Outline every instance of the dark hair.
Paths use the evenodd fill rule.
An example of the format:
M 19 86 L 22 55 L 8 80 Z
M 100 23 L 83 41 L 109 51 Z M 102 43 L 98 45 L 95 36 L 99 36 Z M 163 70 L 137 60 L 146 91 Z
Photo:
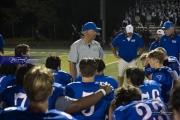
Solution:
M 3 75 L 1 74 L 6 75 L 15 75 L 16 73 L 17 68 L 17 64 L 1 64 L 0 69 L 0 75 Z
M 82 76 L 85 77 L 93 77 L 95 74 L 97 66 L 97 64 L 95 60 L 96 59 L 90 58 L 84 58 L 80 61 L 79 65 L 80 71 Z
M 97 70 L 96 68 L 97 72 L 101 72 L 102 71 L 106 68 L 105 64 L 103 60 L 99 58 L 95 58 L 95 60 L 97 64 Z
M 115 97 L 115 104 L 116 108 L 117 108 L 122 105 L 127 104 L 128 104 L 133 101 L 140 100 L 141 100 L 141 91 L 139 90 L 140 89 L 133 86 L 129 85 L 126 86 L 124 86 L 117 89 Z
M 29 70 L 35 66 L 36 65 L 28 64 L 23 64 L 25 65 L 21 65 L 17 71 L 16 76 L 16 84 L 23 87 L 23 80 L 25 75 Z
M 178 112 L 180 112 L 180 81 L 177 81 L 175 86 L 174 87 L 171 91 L 169 103 L 168 102 L 169 106 L 167 106 L 171 109 L 174 109 Z
M 29 49 L 29 45 L 24 44 L 20 44 L 16 46 L 15 51 L 15 56 L 21 56 L 25 54 L 27 53 L 25 52 L 28 52 L 30 48 Z
M 133 66 L 131 66 L 127 68 L 126 71 L 126 77 L 129 78 L 130 78 L 130 80 L 134 87 L 135 86 L 139 86 L 143 84 L 145 76 L 145 72 L 141 69 L 139 67 Z
M 53 55 L 55 56 L 51 55 L 48 57 L 47 57 L 45 65 L 46 67 L 47 68 L 56 70 L 58 66 L 59 68 L 61 65 L 61 60 L 59 56 L 57 56 Z

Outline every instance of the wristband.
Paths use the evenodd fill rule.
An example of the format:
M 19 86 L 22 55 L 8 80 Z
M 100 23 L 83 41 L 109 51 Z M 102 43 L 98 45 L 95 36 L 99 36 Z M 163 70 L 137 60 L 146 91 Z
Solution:
M 106 91 L 103 89 L 101 89 L 97 90 L 102 92 L 104 96 L 106 95 Z

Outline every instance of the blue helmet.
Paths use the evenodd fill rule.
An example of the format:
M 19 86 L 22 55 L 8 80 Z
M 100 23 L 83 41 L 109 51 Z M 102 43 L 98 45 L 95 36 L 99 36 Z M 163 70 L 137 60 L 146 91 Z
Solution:
M 166 21 L 163 25 L 162 29 L 167 29 L 171 27 L 174 27 L 173 23 L 169 21 Z

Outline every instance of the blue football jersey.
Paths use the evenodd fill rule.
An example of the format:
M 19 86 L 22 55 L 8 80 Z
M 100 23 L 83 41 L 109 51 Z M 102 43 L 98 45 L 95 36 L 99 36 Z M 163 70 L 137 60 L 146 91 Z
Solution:
M 4 89 L 8 87 L 8 86 L 12 86 L 16 85 L 16 83 L 15 79 L 16 79 L 15 75 L 10 75 L 4 76 L 6 75 L 0 75 L 0 92 L 4 91 L 2 90 Z
M 72 82 L 72 76 L 68 73 L 61 70 L 52 70 L 54 76 L 54 80 L 55 82 L 63 85 L 64 86 L 65 86 L 70 83 Z
M 145 76 L 148 78 L 149 75 L 151 74 L 156 70 L 154 68 L 150 68 L 152 67 L 148 64 L 145 68 Z
M 168 56 L 168 59 L 166 60 L 164 60 L 163 65 L 166 66 L 170 67 L 171 69 L 176 71 L 179 76 L 180 71 L 179 73 L 179 62 L 176 57 L 172 56 Z
M 58 96 L 64 96 L 64 86 L 60 84 L 56 83 L 53 84 L 54 89 L 52 94 L 49 98 L 48 103 L 48 108 L 49 110 L 54 109 L 55 109 L 55 103 Z
M 29 101 L 25 93 L 23 88 L 20 86 L 15 86 L 8 88 L 4 89 L 0 95 L 0 100 L 1 106 L 4 102 L 6 105 L 6 107 L 11 107 L 15 106 L 19 107 L 17 106 L 22 107 L 27 107 L 29 102 Z
M 70 115 L 64 112 L 55 110 L 51 110 L 41 114 L 34 113 L 27 110 L 25 109 L 27 108 L 15 107 L 10 107 L 12 108 L 7 108 L 4 110 L 0 111 L 0 120 L 43 120 L 47 119 L 52 120 L 77 120 L 75 119 Z
M 107 82 L 115 89 L 119 88 L 118 87 L 118 85 L 117 80 L 110 76 L 102 75 L 95 75 L 94 79 L 95 83 L 96 81 L 99 82 Z M 82 79 L 82 76 L 80 76 L 76 77 L 76 81 L 75 79 L 76 82 L 80 81 L 81 83 Z
M 164 102 L 168 102 L 170 95 L 170 90 L 172 89 L 174 81 L 174 79 L 171 75 L 172 69 L 170 67 L 164 66 L 164 67 L 156 69 L 153 74 L 152 79 L 153 80 L 154 80 L 160 84 L 161 85 L 162 93 L 162 97 L 164 100 Z
M 155 82 L 157 81 L 151 80 L 145 80 L 143 85 L 140 85 L 139 88 L 141 90 L 142 94 L 142 99 L 149 99 L 158 100 L 162 100 L 163 101 L 162 97 L 161 96 L 162 91 L 160 86 L 159 83 Z
M 148 99 L 149 100 L 145 99 L 147 100 L 134 101 L 128 104 L 124 105 L 123 105 L 119 107 L 113 112 L 113 117 L 112 115 L 113 120 L 170 120 L 170 116 L 166 113 L 168 112 L 167 106 L 163 101 Z
M 79 120 L 103 120 L 105 119 L 106 111 L 108 108 L 112 99 L 115 97 L 113 96 L 115 95 L 111 94 L 103 97 L 103 98 L 90 108 L 82 111 L 81 112 L 73 113 L 72 116 Z M 92 94 L 98 90 L 99 90 L 99 82 L 73 82 L 75 83 L 70 83 L 70 84 L 66 86 L 66 95 L 72 98 L 78 99 Z

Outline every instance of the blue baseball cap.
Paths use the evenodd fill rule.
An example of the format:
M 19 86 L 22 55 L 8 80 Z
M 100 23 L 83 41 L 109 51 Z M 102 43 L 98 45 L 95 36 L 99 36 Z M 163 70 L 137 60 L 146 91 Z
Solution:
M 173 23 L 169 21 L 168 21 L 164 23 L 162 29 L 167 29 L 171 27 L 174 27 Z
M 98 31 L 102 29 L 100 28 L 98 28 L 95 24 L 94 22 L 87 22 L 83 27 L 82 31 L 91 30 L 91 29 L 95 31 Z

